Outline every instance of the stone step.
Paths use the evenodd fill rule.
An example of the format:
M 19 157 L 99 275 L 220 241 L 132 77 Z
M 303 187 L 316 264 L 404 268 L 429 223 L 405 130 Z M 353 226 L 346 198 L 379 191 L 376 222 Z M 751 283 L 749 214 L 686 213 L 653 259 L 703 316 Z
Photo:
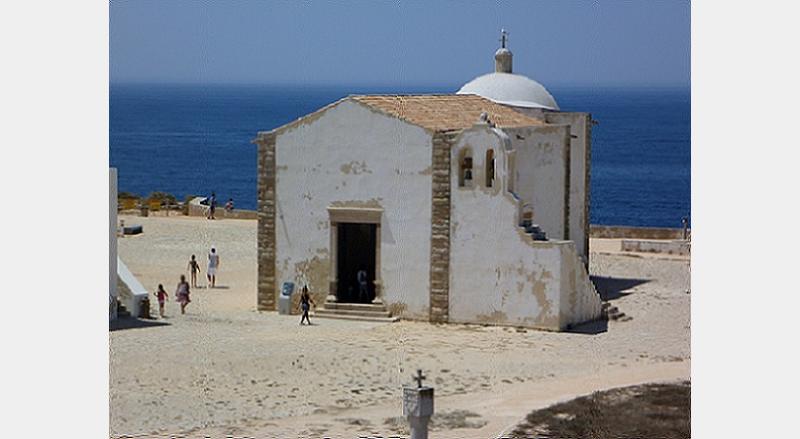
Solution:
M 398 321 L 400 317 L 374 317 L 358 315 L 348 315 L 333 313 L 328 314 L 326 313 L 320 314 L 320 312 L 325 310 L 318 310 L 314 313 L 313 317 L 317 318 L 321 318 L 336 319 L 357 321 L 378 322 L 382 322 L 389 323 Z
M 314 311 L 316 315 L 332 315 L 330 314 L 353 316 L 376 317 L 389 317 L 392 315 L 387 311 L 371 311 L 359 310 L 337 309 L 323 309 L 325 308 Z
M 326 301 L 324 305 L 324 309 L 335 309 L 352 310 L 375 311 L 387 311 L 385 305 L 381 304 L 363 303 L 348 303 L 334 302 Z

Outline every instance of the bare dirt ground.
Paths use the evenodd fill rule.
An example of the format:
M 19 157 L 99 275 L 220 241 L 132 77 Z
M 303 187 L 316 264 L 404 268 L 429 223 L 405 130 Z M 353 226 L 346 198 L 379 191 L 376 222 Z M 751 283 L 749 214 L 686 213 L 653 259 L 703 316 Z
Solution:
M 562 333 L 469 325 L 439 325 L 406 321 L 389 324 L 311 318 L 314 326 L 299 326 L 299 317 L 255 312 L 256 246 L 256 222 L 251 220 L 217 220 L 183 217 L 123 217 L 126 224 L 143 224 L 145 234 L 119 239 L 119 256 L 151 292 L 161 282 L 172 296 L 180 274 L 185 274 L 190 254 L 196 254 L 205 274 L 205 257 L 211 245 L 216 247 L 222 259 L 216 289 L 195 289 L 186 315 L 180 315 L 174 296 L 167 304 L 167 318 L 110 332 L 111 400 L 111 437 L 404 437 L 403 425 L 394 418 L 401 415 L 401 385 L 411 383 L 411 375 L 418 367 L 424 370 L 436 392 L 436 417 L 432 426 L 438 438 L 493 437 L 509 432 L 532 410 L 599 390 L 658 381 L 687 380 L 690 372 L 690 307 L 688 259 L 640 257 L 606 251 L 592 255 L 590 271 L 600 292 L 633 319 L 625 322 L 596 322 Z M 158 314 L 153 297 L 153 315 Z

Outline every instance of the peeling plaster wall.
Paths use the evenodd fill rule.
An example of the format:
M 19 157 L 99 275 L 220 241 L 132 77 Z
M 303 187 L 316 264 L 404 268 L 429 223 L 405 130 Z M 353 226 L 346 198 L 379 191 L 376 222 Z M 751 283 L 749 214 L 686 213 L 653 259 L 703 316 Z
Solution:
M 276 265 L 278 283 L 294 281 L 300 286 L 307 282 L 318 304 L 323 304 L 334 275 L 331 270 L 329 206 L 350 207 L 379 207 L 384 210 L 381 221 L 380 277 L 384 301 L 390 309 L 406 318 L 428 320 L 431 222 L 431 134 L 421 128 L 385 115 L 353 101 L 346 100 L 310 119 L 278 134 L 276 139 L 277 207 L 276 229 L 277 249 Z
M 529 203 L 533 210 L 533 222 L 541 227 L 551 239 L 566 239 L 567 181 L 569 174 L 569 127 L 561 125 L 550 125 L 539 127 L 504 129 L 510 139 L 516 155 L 516 173 L 515 192 L 524 203 Z
M 517 225 L 520 202 L 507 192 L 508 178 L 506 145 L 513 144 L 513 134 L 506 139 L 491 129 L 477 127 L 463 132 L 452 151 L 452 175 L 458 175 L 458 155 L 461 148 L 468 147 L 473 151 L 473 166 L 477 173 L 472 188 L 458 188 L 458 179 L 452 179 L 451 242 L 449 321 L 521 326 L 553 330 L 559 330 L 574 322 L 594 319 L 600 316 L 600 298 L 594 291 L 587 274 L 575 252 L 573 242 L 567 241 L 535 242 Z M 485 152 L 487 148 L 495 148 L 497 182 L 493 188 L 485 188 L 483 174 Z
M 562 329 L 573 325 L 600 318 L 602 303 L 601 299 L 589 277 L 588 272 L 573 243 L 569 240 L 568 245 L 560 245 L 562 269 L 560 303 L 560 325 Z

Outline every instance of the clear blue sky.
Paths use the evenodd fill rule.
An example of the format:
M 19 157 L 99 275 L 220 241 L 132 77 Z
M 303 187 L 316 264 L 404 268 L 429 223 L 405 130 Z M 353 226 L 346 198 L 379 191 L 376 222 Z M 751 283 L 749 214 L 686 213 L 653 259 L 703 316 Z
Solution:
M 293 1 L 202 2 L 186 1 L 110 1 L 110 76 L 112 82 L 163 82 L 349 84 L 461 84 L 493 69 L 493 54 L 497 47 L 501 27 L 509 31 L 509 47 L 514 54 L 514 72 L 527 75 L 548 86 L 597 85 L 670 86 L 690 84 L 690 3 L 680 0 L 640 1 L 605 0 L 597 1 L 432 1 L 428 2 L 368 1 L 327 2 Z

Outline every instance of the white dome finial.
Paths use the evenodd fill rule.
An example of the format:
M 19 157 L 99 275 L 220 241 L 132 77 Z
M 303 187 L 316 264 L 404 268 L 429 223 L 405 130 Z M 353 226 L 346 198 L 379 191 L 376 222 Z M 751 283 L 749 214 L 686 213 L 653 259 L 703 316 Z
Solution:
M 512 73 L 512 52 L 506 47 L 508 34 L 506 30 L 502 28 L 501 33 L 501 47 L 495 54 L 495 72 L 500 73 Z

